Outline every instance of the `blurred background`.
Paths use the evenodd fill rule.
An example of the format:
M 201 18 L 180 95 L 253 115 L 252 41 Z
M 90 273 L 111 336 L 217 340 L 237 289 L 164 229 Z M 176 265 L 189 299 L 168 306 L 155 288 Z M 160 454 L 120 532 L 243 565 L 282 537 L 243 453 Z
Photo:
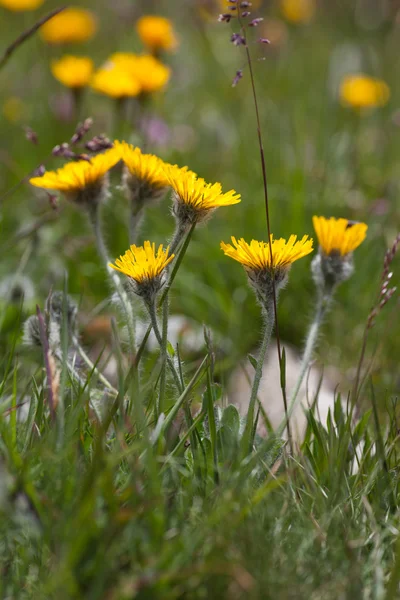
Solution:
M 61 198 L 56 204 L 51 197 L 26 183 L 29 175 L 43 163 L 48 170 L 60 167 L 66 159 L 52 156 L 54 146 L 70 140 L 78 122 L 89 116 L 95 121 L 88 138 L 98 134 L 127 139 L 170 162 L 188 166 L 210 182 L 220 182 L 226 191 L 233 188 L 243 196 L 240 205 L 218 210 L 206 225 L 197 229 L 171 296 L 171 312 L 185 315 L 195 324 L 211 326 L 221 351 L 221 370 L 230 371 L 260 340 L 260 313 L 241 266 L 224 256 L 218 245 L 233 236 L 267 240 L 263 189 L 253 101 L 243 48 L 232 45 L 230 35 L 238 30 L 237 21 L 218 23 L 218 14 L 230 12 L 225 0 L 128 1 L 90 0 L 73 4 L 90 12 L 90 24 L 80 40 L 46 39 L 44 29 L 20 46 L 0 71 L 0 348 L 2 355 L 13 339 L 23 293 L 22 317 L 32 313 L 37 302 L 42 307 L 50 289 L 62 289 L 67 271 L 69 291 L 81 307 L 84 342 L 109 336 L 108 319 L 113 310 L 104 303 L 110 292 L 105 272 L 97 257 L 91 232 L 81 213 Z M 318 351 L 321 364 L 337 366 L 344 380 L 353 378 L 366 320 L 378 292 L 384 254 L 399 230 L 400 120 L 400 2 L 396 0 L 253 0 L 252 17 L 264 18 L 257 27 L 248 29 L 265 146 L 272 229 L 275 236 L 313 234 L 311 215 L 340 216 L 369 223 L 368 239 L 355 253 L 356 274 L 339 289 Z M 131 98 L 121 118 L 121 100 L 87 86 L 76 92 L 54 76 L 51 66 L 65 54 L 90 57 L 98 70 L 114 52 L 149 52 L 149 40 L 137 28 L 139 18 L 151 14 L 169 18 L 174 37 L 170 47 L 156 51 L 158 59 L 171 68 L 168 84 L 141 99 Z M 300 348 L 311 317 L 315 293 L 310 272 L 310 256 L 293 266 L 287 288 L 281 294 L 279 313 L 281 337 Z M 397 368 L 400 327 L 395 298 L 378 320 L 371 339 L 370 353 L 375 352 L 374 381 L 388 395 L 398 390 Z M 0 54 L 25 30 L 62 3 L 46 0 L 0 0 Z M 123 253 L 128 246 L 127 205 L 114 174 L 115 190 L 105 206 L 106 235 L 112 257 Z M 173 225 L 168 199 L 148 210 L 140 238 L 163 243 L 172 235 Z M 231 85 L 238 69 L 244 74 L 236 87 Z M 398 280 L 395 260 L 393 281 Z M 269 45 L 257 41 L 268 37 Z

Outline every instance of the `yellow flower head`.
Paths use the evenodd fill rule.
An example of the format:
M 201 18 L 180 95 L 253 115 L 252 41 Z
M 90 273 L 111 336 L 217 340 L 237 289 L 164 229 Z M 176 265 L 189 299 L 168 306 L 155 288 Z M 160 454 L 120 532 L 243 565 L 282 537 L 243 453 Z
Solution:
M 91 78 L 93 70 L 93 62 L 90 58 L 66 55 L 60 59 L 52 62 L 51 69 L 55 78 L 67 87 L 74 88 L 81 88 L 87 86 Z
M 40 34 L 43 40 L 50 44 L 62 44 L 84 42 L 93 37 L 97 29 L 97 24 L 93 13 L 88 10 L 76 7 L 72 7 L 66 9 L 48 21 L 40 29 Z
M 223 193 L 222 188 L 220 183 L 210 184 L 185 167 L 181 169 L 175 165 L 164 165 L 164 171 L 167 179 L 174 192 L 174 197 L 175 201 L 173 209 L 175 216 L 179 222 L 193 223 L 202 221 L 210 215 L 213 210 L 219 207 L 231 205 L 239 203 L 241 199 L 240 195 L 233 190 Z
M 371 108 L 385 105 L 388 101 L 390 97 L 390 90 L 388 86 L 384 81 L 371 77 L 360 74 L 361 75 L 348 75 L 341 81 L 339 93 L 342 104 L 358 109 L 367 108 Z
M 142 208 L 146 204 L 159 200 L 164 194 L 169 184 L 162 167 L 166 165 L 161 159 L 154 155 L 148 154 L 143 154 L 138 146 L 135 148 L 128 143 L 115 141 L 114 146 L 119 153 L 124 165 L 123 181 L 126 195 L 132 204 L 132 209 L 136 215 Z
M 272 268 L 270 244 L 254 240 L 249 244 L 242 238 L 237 241 L 235 237 L 231 236 L 232 245 L 221 242 L 221 247 L 225 254 L 244 265 L 248 269 L 255 271 L 271 270 Z M 274 269 L 288 268 L 294 262 L 312 252 L 313 248 L 313 240 L 306 235 L 300 240 L 297 240 L 297 235 L 291 235 L 288 241 L 282 238 L 274 240 L 271 234 L 273 265 Z
M 275 240 L 271 234 L 272 258 L 271 262 L 271 248 L 269 243 L 252 240 L 249 245 L 243 238 L 238 240 L 231 236 L 232 245 L 221 242 L 221 248 L 226 255 L 241 263 L 245 268 L 250 282 L 255 290 L 257 296 L 264 306 L 268 306 L 274 294 L 274 285 L 278 290 L 287 279 L 287 275 L 292 263 L 313 251 L 313 240 L 306 235 L 299 241 L 296 235 L 291 235 L 288 241 L 282 238 Z
M 140 149 L 125 142 L 115 141 L 114 146 L 119 153 L 129 174 L 140 183 L 144 184 L 156 189 L 166 188 L 169 184 L 162 168 L 167 165 L 157 156 L 150 154 L 143 154 Z
M 141 93 L 153 93 L 163 89 L 168 82 L 171 74 L 170 69 L 151 55 L 136 55 L 132 53 L 116 53 L 111 55 L 107 64 L 112 65 L 117 69 L 127 74 L 139 82 L 141 89 Z
M 287 20 L 293 23 L 307 23 L 311 21 L 315 13 L 316 9 L 316 0 L 280 0 L 281 9 L 282 13 Z
M 98 70 L 94 75 L 92 79 L 91 86 L 94 90 L 98 92 L 114 98 L 135 97 L 141 92 L 141 86 L 138 80 L 133 77 L 127 72 L 114 65 L 109 65 L 106 67 Z
M 354 223 L 343 218 L 337 219 L 333 217 L 329 218 L 313 216 L 313 225 L 318 238 L 319 244 L 326 256 L 339 254 L 342 257 L 352 252 L 364 241 L 368 227 L 365 223 Z
M 149 241 L 145 241 L 143 246 L 131 245 L 129 249 L 120 258 L 115 260 L 115 264 L 110 263 L 109 266 L 129 277 L 135 285 L 135 292 L 143 297 L 151 299 L 158 292 L 162 285 L 162 276 L 164 271 L 167 266 L 174 258 L 173 254 L 169 256 L 169 246 L 164 250 L 161 244 L 156 252 L 155 244 Z
M 43 4 L 44 0 L 0 0 L 0 6 L 15 12 L 34 10 Z
M 107 182 L 106 176 L 108 172 L 113 166 L 119 162 L 121 155 L 113 148 L 90 159 L 90 161 L 82 160 L 75 162 L 71 162 L 66 164 L 58 170 L 46 172 L 43 176 L 30 179 L 30 183 L 34 186 L 64 193 L 68 199 L 81 205 L 90 205 L 97 204 L 106 190 Z
M 177 45 L 178 45 L 175 33 L 171 22 L 169 19 L 159 16 L 154 16 L 148 15 L 140 18 L 136 24 L 136 29 L 139 36 L 144 45 L 152 52 L 157 52 L 161 50 L 165 50 L 170 51 L 176 49 Z

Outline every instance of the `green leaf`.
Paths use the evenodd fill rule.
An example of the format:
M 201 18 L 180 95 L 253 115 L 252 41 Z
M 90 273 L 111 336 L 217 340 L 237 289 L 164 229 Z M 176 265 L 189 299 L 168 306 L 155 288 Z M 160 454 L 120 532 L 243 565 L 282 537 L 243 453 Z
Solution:
M 285 389 L 286 385 L 286 356 L 285 349 L 283 346 L 282 350 L 280 366 L 280 379 L 281 389 Z
M 175 351 L 171 343 L 168 340 L 167 345 L 167 351 L 169 355 L 173 358 L 175 355 Z
M 248 357 L 249 361 L 255 370 L 257 367 L 257 361 L 255 357 L 253 355 L 249 354 L 248 353 Z

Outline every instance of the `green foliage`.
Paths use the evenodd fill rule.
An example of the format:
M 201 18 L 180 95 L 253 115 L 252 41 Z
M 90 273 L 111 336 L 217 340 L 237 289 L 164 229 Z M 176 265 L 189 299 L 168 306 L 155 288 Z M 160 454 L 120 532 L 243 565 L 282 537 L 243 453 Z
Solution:
M 163 353 L 147 351 L 148 331 L 134 356 L 128 356 L 122 307 L 112 300 L 106 271 L 96 255 L 94 239 L 83 214 L 62 199 L 56 211 L 45 196 L 26 185 L 27 176 L 44 161 L 47 168 L 58 168 L 63 163 L 51 154 L 52 147 L 70 139 L 79 118 L 94 117 L 93 135 L 126 136 L 139 143 L 141 131 L 117 122 L 113 102 L 87 91 L 77 115 L 67 115 L 70 97 L 50 75 L 49 60 L 62 51 L 44 46 L 37 35 L 21 46 L 0 73 L 0 245 L 3 259 L 0 264 L 0 597 L 25 600 L 236 599 L 396 599 L 400 593 L 400 504 L 397 387 L 399 322 L 388 310 L 371 333 L 375 356 L 359 396 L 364 404 L 354 407 L 338 394 L 325 424 L 319 420 L 317 398 L 308 412 L 305 436 L 291 455 L 286 441 L 273 434 L 266 411 L 256 403 L 251 423 L 228 401 L 225 380 L 245 355 L 255 371 L 258 364 L 251 352 L 259 340 L 260 314 L 240 267 L 222 256 L 218 243 L 232 236 L 266 239 L 265 211 L 253 106 L 247 72 L 233 91 L 230 82 L 244 61 L 239 49 L 229 45 L 230 26 L 202 22 L 195 3 L 143 2 L 133 3 L 81 2 L 96 11 L 101 33 L 82 50 L 101 64 L 112 51 L 139 49 L 131 23 L 151 5 L 173 18 L 182 45 L 175 56 L 168 58 L 174 75 L 168 89 L 148 106 L 148 116 L 160 118 L 168 139 L 146 139 L 147 149 L 242 194 L 242 204 L 217 212 L 203 228 L 192 229 L 171 269 L 171 310 L 206 325 L 205 346 L 189 353 L 163 338 Z M 369 223 L 368 241 L 357 251 L 355 276 L 342 286 L 321 337 L 319 356 L 324 364 L 339 367 L 346 390 L 355 370 L 367 316 L 379 287 L 384 252 L 398 230 L 399 117 L 397 113 L 400 73 L 398 28 L 395 3 L 321 2 L 314 22 L 301 27 L 284 23 L 276 2 L 262 2 L 266 36 L 281 26 L 282 39 L 259 56 L 256 43 L 251 46 L 265 147 L 272 229 L 276 236 L 312 234 L 312 214 L 343 216 Z M 278 307 L 281 338 L 301 346 L 315 297 L 307 259 L 294 266 Z M 385 78 L 393 99 L 381 110 L 359 113 L 340 106 L 337 93 L 341 75 L 354 68 Z M 104 207 L 103 221 L 111 256 L 120 255 L 128 246 L 128 207 L 119 189 L 121 173 L 112 174 L 112 197 Z M 173 231 L 168 198 L 149 209 L 139 236 L 165 243 Z M 8 13 L 0 6 L 3 48 L 34 22 L 38 13 Z M 89 357 L 78 343 L 93 315 L 104 315 L 112 324 Z M 28 317 L 36 319 L 38 303 L 51 349 L 23 345 L 23 325 Z M 68 317 L 67 290 L 79 306 L 79 331 L 73 331 Z M 49 291 L 63 289 L 58 315 L 50 314 Z M 20 100 L 22 114 L 11 120 L 6 107 L 10 98 Z M 38 133 L 39 146 L 29 144 L 24 129 L 27 124 Z M 111 384 L 102 373 L 111 356 L 115 363 Z M 286 387 L 286 356 L 283 349 L 280 375 L 282 388 Z M 255 422 L 264 423 L 269 435 L 265 439 L 257 434 Z M 159 390 L 165 383 L 162 412 L 158 410 Z M 133 302 L 137 317 L 143 319 L 146 311 Z M 51 332 L 60 342 L 52 345 Z

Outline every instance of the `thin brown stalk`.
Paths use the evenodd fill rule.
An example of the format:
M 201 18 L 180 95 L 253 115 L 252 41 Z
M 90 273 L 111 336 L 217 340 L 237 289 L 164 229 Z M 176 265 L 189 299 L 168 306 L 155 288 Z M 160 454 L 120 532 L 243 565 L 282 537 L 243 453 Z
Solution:
M 249 47 L 247 41 L 247 32 L 241 21 L 240 11 L 238 10 L 238 19 L 245 43 L 245 47 L 247 62 L 249 69 L 253 99 L 255 108 L 257 128 L 257 132 L 261 163 L 263 180 L 267 229 L 271 264 L 272 271 L 274 272 L 274 267 L 272 247 L 269 207 L 268 185 L 264 149 L 261 130 L 261 124 L 254 76 L 251 57 Z M 282 355 L 280 339 L 277 306 L 277 297 L 275 284 L 275 280 L 273 277 L 273 299 L 274 317 L 278 355 L 280 370 L 282 370 Z M 285 385 L 281 385 L 282 395 L 285 413 L 289 445 L 291 453 L 293 455 L 293 445 L 289 418 Z
M 42 25 L 67 8 L 67 6 L 63 6 L 63 7 L 55 9 L 46 15 L 36 22 L 33 26 L 26 30 L 16 38 L 13 43 L 8 46 L 4 52 L 0 60 L 0 69 L 4 67 L 14 52 L 39 29 Z

